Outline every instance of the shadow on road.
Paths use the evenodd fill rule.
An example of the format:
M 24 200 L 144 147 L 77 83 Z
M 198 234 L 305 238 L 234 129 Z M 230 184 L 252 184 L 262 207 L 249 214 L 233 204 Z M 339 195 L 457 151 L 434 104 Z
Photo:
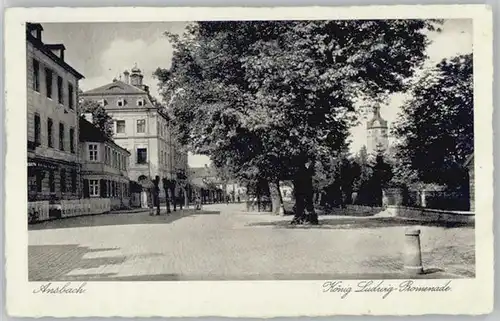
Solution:
M 97 268 L 104 265 L 122 264 L 126 258 L 125 256 L 106 257 L 94 258 L 83 258 L 86 253 L 113 251 L 117 248 L 110 248 L 92 249 L 72 244 L 66 245 L 54 245 L 28 246 L 28 277 L 29 281 L 53 281 L 61 279 L 65 275 L 75 269 L 86 269 Z
M 189 216 L 204 215 L 219 215 L 220 211 L 211 211 L 205 210 L 197 211 L 193 209 L 178 211 L 167 214 L 165 210 L 162 211 L 160 216 L 150 216 L 148 212 L 132 213 L 119 213 L 115 214 L 111 213 L 99 215 L 87 216 L 82 216 L 59 219 L 51 221 L 47 221 L 31 225 L 28 225 L 28 230 L 42 230 L 51 229 L 74 228 L 82 227 L 103 226 L 123 225 L 142 224 L 168 224 L 172 222 Z
M 392 217 L 348 218 L 320 218 L 319 225 L 294 225 L 290 224 L 291 218 L 290 220 L 286 220 L 259 222 L 250 223 L 246 226 L 271 226 L 277 228 L 300 229 L 351 229 L 378 228 L 403 226 L 426 226 L 448 228 L 475 228 L 471 223 L 461 223 L 441 221 L 426 222 Z

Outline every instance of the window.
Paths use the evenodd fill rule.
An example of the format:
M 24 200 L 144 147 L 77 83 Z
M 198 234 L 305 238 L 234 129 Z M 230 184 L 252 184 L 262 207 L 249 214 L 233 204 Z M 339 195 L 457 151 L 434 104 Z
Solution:
M 64 151 L 64 125 L 65 124 L 61 123 L 59 125 L 59 149 L 62 151 Z
M 51 193 L 54 193 L 55 191 L 55 187 L 54 172 L 51 170 L 49 173 L 49 189 Z
M 99 180 L 89 180 L 89 195 L 92 197 L 99 196 Z
M 145 119 L 141 119 L 137 120 L 137 133 L 145 133 L 145 128 L 146 122 L 145 124 Z
M 33 90 L 37 92 L 40 92 L 40 66 L 38 61 L 34 59 L 33 60 Z
M 125 120 L 117 120 L 116 123 L 116 132 L 119 133 L 125 133 Z
M 147 163 L 147 149 L 145 148 L 138 148 L 137 151 L 137 163 L 139 164 L 143 164 Z
M 117 168 L 120 169 L 121 169 L 121 159 L 122 161 L 121 156 L 122 155 L 118 153 L 117 162 L 118 160 Z
M 109 165 L 109 157 L 108 155 L 109 151 L 109 147 L 107 146 L 105 146 L 105 156 L 104 154 L 105 159 L 104 161 L 106 165 Z
M 53 74 L 51 69 L 45 68 L 45 72 L 46 90 L 46 94 L 48 98 L 52 98 L 53 80 Z
M 48 118 L 47 123 L 47 129 L 48 147 L 53 147 L 53 120 L 50 118 Z
M 141 106 L 140 107 L 144 106 L 144 99 L 138 99 L 137 102 L 137 106 Z
M 68 105 L 71 110 L 72 108 L 73 110 L 74 106 L 73 85 L 70 83 L 68 83 Z
M 97 161 L 98 155 L 98 149 L 97 151 L 98 145 L 96 144 L 90 144 L 88 145 L 89 155 L 89 160 L 92 161 Z
M 58 100 L 59 104 L 63 104 L 64 103 L 63 94 L 63 81 L 62 77 L 58 76 L 57 79 L 57 88 Z
M 74 138 L 75 129 L 74 128 L 70 128 L 69 134 L 70 138 L 69 137 L 70 141 L 70 151 L 71 153 L 75 153 Z
M 124 99 L 118 99 L 117 102 L 117 106 L 119 107 L 123 107 L 124 105 Z
M 66 173 L 65 169 L 61 169 L 60 174 L 60 185 L 61 193 L 65 193 L 66 191 Z
M 77 174 L 76 170 L 72 170 L 71 175 L 71 191 L 72 193 L 76 193 L 77 187 Z
M 36 114 L 34 116 L 34 139 L 36 146 L 39 146 L 41 143 L 41 130 L 40 115 Z
M 42 189 L 43 173 L 39 171 L 39 172 L 36 173 L 36 191 L 38 192 L 42 192 Z

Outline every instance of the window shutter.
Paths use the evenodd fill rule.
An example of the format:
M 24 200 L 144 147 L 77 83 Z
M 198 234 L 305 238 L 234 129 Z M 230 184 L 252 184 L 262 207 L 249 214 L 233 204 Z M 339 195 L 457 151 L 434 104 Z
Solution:
M 106 197 L 106 180 L 102 179 L 100 181 L 100 196 L 104 198 Z
M 88 179 L 84 179 L 83 182 L 83 194 L 85 198 L 88 198 L 89 196 L 89 181 Z

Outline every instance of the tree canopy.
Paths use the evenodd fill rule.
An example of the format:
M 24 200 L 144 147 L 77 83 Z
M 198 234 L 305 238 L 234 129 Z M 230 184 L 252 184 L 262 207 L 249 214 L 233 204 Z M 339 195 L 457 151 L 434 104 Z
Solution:
M 412 97 L 404 104 L 402 113 L 395 126 L 394 132 L 399 139 L 398 156 L 408 168 L 416 171 L 419 179 L 427 183 L 433 183 L 455 185 L 463 178 L 463 165 L 466 159 L 474 151 L 473 100 L 473 65 L 472 54 L 467 54 L 444 60 L 423 74 L 413 86 L 411 91 Z
M 257 175 L 271 180 L 282 179 L 296 179 L 300 176 L 308 177 L 307 182 L 311 181 L 317 161 L 337 159 L 347 144 L 348 129 L 356 120 L 355 102 L 360 99 L 375 98 L 405 89 L 406 80 L 423 61 L 427 39 L 423 31 L 434 28 L 433 22 L 424 20 L 347 20 L 343 21 L 255 21 L 233 22 L 199 22 L 190 26 L 183 36 L 168 34 L 175 50 L 171 68 L 158 69 L 156 73 L 164 100 L 170 104 L 170 111 L 175 121 L 177 132 L 182 142 L 189 145 L 192 151 L 209 155 L 216 166 L 224 166 L 237 176 L 248 177 Z
M 109 137 L 113 137 L 113 120 L 106 111 L 104 107 L 97 103 L 96 101 L 92 100 L 81 99 L 78 104 L 80 104 L 79 109 L 82 113 L 92 113 L 92 123 L 98 128 L 106 135 Z

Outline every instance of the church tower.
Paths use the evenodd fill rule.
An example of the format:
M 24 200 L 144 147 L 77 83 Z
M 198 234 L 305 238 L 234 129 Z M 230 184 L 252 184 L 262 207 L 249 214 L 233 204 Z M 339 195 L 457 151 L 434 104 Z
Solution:
M 381 155 L 385 153 L 388 149 L 389 145 L 388 138 L 388 123 L 381 117 L 380 112 L 380 106 L 374 106 L 372 119 L 367 122 L 367 151 L 369 155 Z
M 149 93 L 149 88 L 148 86 L 143 84 L 143 77 L 144 77 L 141 70 L 137 67 L 136 63 L 135 66 L 131 69 L 131 73 L 130 73 L 126 70 L 125 70 L 124 74 L 126 82 L 128 83 L 129 78 L 130 80 L 130 84 L 136 87 Z

